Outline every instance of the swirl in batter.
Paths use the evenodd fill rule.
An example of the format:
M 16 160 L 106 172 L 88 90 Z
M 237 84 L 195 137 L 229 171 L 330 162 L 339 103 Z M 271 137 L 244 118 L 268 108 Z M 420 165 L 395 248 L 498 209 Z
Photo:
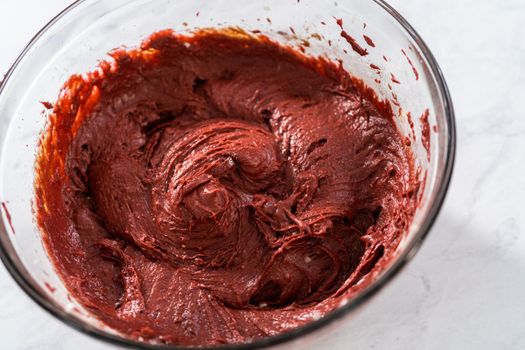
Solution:
M 389 108 L 337 64 L 318 58 L 310 58 L 262 37 L 240 33 L 207 31 L 184 37 L 167 31 L 154 34 L 138 49 L 113 51 L 114 61 L 102 63 L 96 72 L 70 77 L 53 109 L 38 155 L 36 189 L 36 214 L 49 253 L 71 294 L 105 323 L 130 336 L 183 345 L 204 345 L 242 342 L 291 330 L 329 312 L 370 283 L 394 254 L 414 215 L 417 187 L 410 153 L 395 125 Z

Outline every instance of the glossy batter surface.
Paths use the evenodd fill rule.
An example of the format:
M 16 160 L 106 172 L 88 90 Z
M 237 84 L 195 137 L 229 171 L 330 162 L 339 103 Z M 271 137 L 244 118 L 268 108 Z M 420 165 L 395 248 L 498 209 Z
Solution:
M 96 72 L 70 78 L 56 103 L 43 137 L 36 169 L 36 214 L 49 253 L 71 294 L 103 321 L 130 336 L 183 345 L 198 345 L 241 342 L 287 331 L 324 315 L 366 286 L 390 259 L 411 222 L 416 204 L 417 185 L 412 167 L 412 158 L 392 120 L 390 110 L 337 64 L 303 55 L 263 38 L 236 32 L 201 32 L 187 38 L 167 31 L 152 35 L 139 49 L 113 51 L 114 62 L 102 64 Z

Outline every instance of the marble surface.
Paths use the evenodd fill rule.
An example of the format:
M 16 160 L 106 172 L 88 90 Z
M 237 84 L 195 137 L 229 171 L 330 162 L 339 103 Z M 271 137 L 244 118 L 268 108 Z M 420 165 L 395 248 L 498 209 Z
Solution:
M 420 252 L 404 271 L 391 283 L 350 323 L 322 341 L 321 348 L 346 349 L 525 349 L 525 246 L 523 204 L 525 195 L 525 118 L 523 107 L 525 96 L 525 2 L 521 0 L 390 0 L 391 4 L 400 11 L 419 32 L 433 51 L 447 79 L 455 103 L 458 132 L 458 148 L 455 172 L 446 202 L 439 218 Z M 0 348 L 13 350 L 80 349 L 114 349 L 75 331 L 50 316 L 30 300 L 14 282 L 2 265 L 0 274 Z M 70 1 L 65 0 L 1 0 L 0 5 L 0 73 L 4 74 L 30 37 Z

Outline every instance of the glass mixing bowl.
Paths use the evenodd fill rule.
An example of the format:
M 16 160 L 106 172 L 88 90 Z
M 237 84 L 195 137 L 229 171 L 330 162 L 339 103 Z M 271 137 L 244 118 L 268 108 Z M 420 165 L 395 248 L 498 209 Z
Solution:
M 352 322 L 351 315 L 394 276 L 414 255 L 433 223 L 443 202 L 452 171 L 455 146 L 455 132 L 453 106 L 442 73 L 427 46 L 410 25 L 393 9 L 382 0 L 199 0 L 86 0 L 75 2 L 56 17 L 33 38 L 8 72 L 0 88 L 0 135 L 1 139 L 0 194 L 2 217 L 0 224 L 0 255 L 7 268 L 17 282 L 32 299 L 63 322 L 99 339 L 125 346 L 156 349 L 177 347 L 132 340 L 102 324 L 70 296 L 55 271 L 42 244 L 40 234 L 33 217 L 32 207 L 35 155 L 46 118 L 40 101 L 55 101 L 62 85 L 71 74 L 93 70 L 100 59 L 109 59 L 106 53 L 119 46 L 133 47 L 140 44 L 141 39 L 158 30 L 171 28 L 179 32 L 189 32 L 197 28 L 234 26 L 263 33 L 278 42 L 299 48 L 309 55 L 322 55 L 333 60 L 340 60 L 346 69 L 376 91 L 377 95 L 391 102 L 400 132 L 412 140 L 411 145 L 424 187 L 421 193 L 421 202 L 409 231 L 399 246 L 396 258 L 359 294 L 325 316 L 293 331 L 244 344 L 223 346 L 215 348 L 260 348 L 293 340 L 310 346 L 318 339 L 319 331 L 328 332 L 342 322 Z M 350 37 L 369 52 L 366 56 L 359 55 L 349 43 Z M 340 17 L 343 21 L 346 40 L 337 21 Z

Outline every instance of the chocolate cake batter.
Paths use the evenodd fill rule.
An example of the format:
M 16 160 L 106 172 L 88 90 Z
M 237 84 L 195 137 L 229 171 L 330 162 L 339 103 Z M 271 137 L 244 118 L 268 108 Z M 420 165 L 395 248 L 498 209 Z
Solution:
M 417 182 L 413 171 L 412 155 L 404 145 L 387 104 L 379 102 L 371 90 L 345 72 L 340 65 L 318 58 L 310 58 L 261 36 L 233 30 L 202 31 L 186 37 L 169 31 L 155 33 L 137 49 L 112 51 L 114 61 L 102 63 L 95 72 L 70 77 L 58 98 L 42 139 L 36 167 L 36 214 L 47 249 L 60 275 L 73 296 L 105 323 L 131 337 L 184 345 L 204 345 L 242 342 L 284 332 L 323 316 L 369 284 L 394 255 L 397 246 L 411 222 L 416 204 Z

